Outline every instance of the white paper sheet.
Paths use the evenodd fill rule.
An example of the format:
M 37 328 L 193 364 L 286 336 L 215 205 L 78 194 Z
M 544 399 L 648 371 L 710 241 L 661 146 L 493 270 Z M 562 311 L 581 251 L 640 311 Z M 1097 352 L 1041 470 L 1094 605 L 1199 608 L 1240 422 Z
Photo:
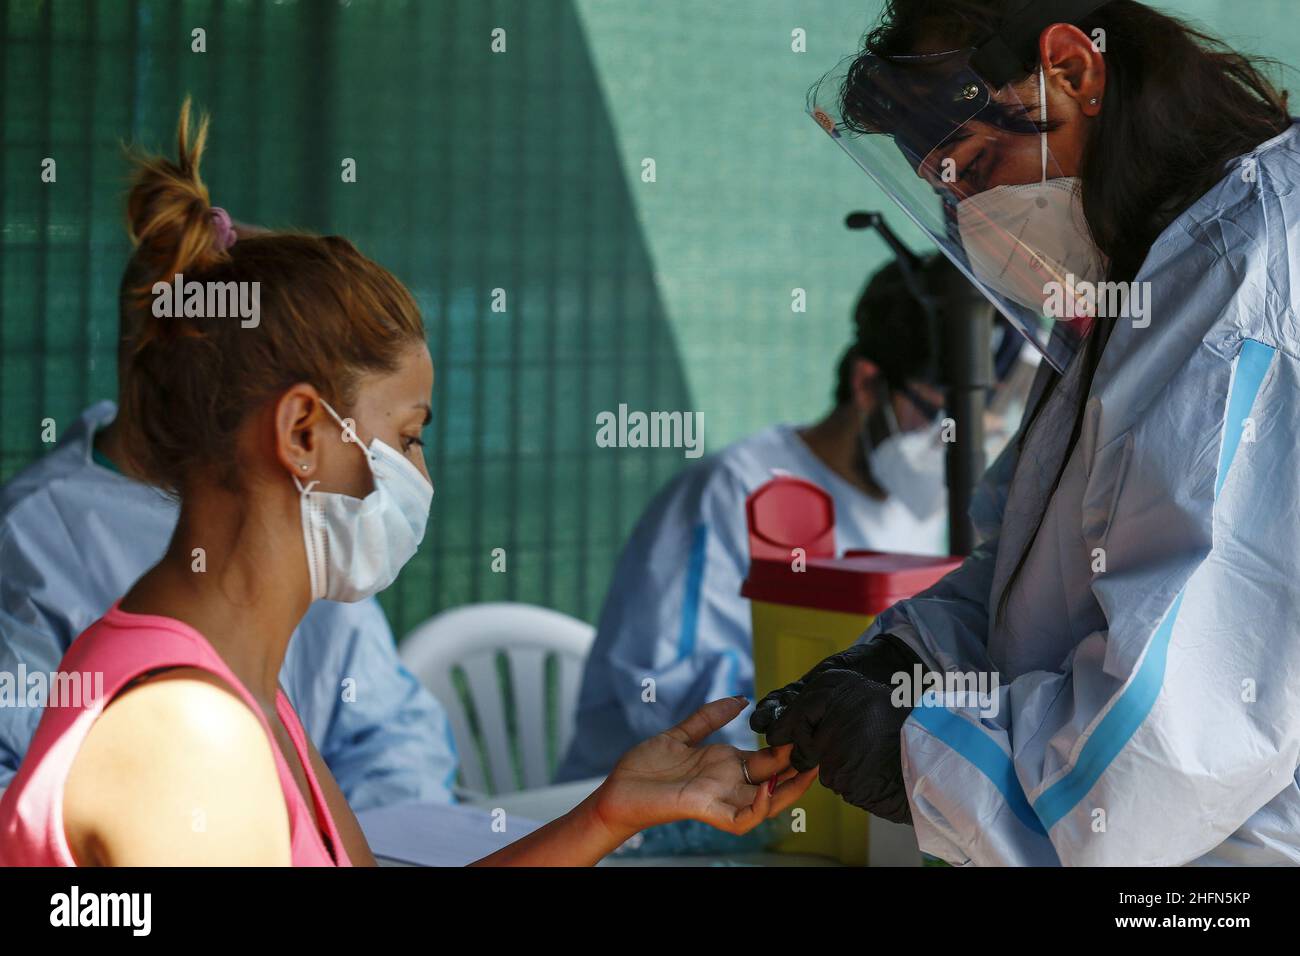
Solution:
M 405 804 L 360 812 L 358 818 L 370 847 L 376 856 L 406 864 L 420 866 L 464 866 L 481 858 L 535 830 L 541 824 L 506 812 L 504 818 L 488 809 L 457 804 Z M 501 818 L 505 832 L 494 831 L 493 822 Z

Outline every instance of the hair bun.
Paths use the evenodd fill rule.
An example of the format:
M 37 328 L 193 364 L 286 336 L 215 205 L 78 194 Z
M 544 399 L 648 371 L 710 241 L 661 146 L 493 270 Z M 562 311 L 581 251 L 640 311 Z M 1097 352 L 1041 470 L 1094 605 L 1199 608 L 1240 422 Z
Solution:
M 177 137 L 178 148 L 175 162 L 160 156 L 134 154 L 135 170 L 127 203 L 127 219 L 132 240 L 137 244 L 136 259 L 141 268 L 137 273 L 145 287 L 151 287 L 154 281 L 168 280 L 177 273 L 200 274 L 228 260 L 228 238 L 233 235 L 233 227 L 227 234 L 210 203 L 208 191 L 199 174 L 199 167 L 206 142 L 209 120 L 205 114 L 199 116 L 196 128 L 191 136 L 191 101 L 187 96 L 181 107 Z M 226 224 L 230 217 L 220 210 Z

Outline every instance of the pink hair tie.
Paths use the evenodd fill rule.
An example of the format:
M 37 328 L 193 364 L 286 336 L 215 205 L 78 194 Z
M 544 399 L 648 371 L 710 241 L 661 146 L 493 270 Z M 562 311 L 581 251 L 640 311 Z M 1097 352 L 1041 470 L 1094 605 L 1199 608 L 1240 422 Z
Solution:
M 233 226 L 231 218 L 226 210 L 220 207 L 211 207 L 211 214 L 214 227 L 216 231 L 218 244 L 223 251 L 229 249 L 237 241 L 237 234 Z

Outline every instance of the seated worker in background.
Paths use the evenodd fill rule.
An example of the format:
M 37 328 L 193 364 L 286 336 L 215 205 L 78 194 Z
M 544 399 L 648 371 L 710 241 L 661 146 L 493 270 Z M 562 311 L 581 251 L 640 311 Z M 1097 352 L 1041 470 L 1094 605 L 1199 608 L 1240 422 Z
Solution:
M 0 804 L 0 865 L 373 865 L 374 857 L 339 785 L 309 738 L 279 681 L 287 647 L 314 601 L 362 602 L 390 585 L 423 539 L 433 496 L 420 434 L 430 420 L 433 371 L 421 315 L 411 294 L 396 278 L 341 237 L 275 232 L 241 238 L 222 209 L 212 207 L 198 171 L 207 129 L 204 119 L 191 146 L 188 100 L 181 113 L 178 162 L 141 157 L 128 202 L 128 221 L 137 244 L 122 284 L 121 322 L 132 334 L 117 447 L 137 475 L 180 500 L 175 529 L 161 558 L 73 642 L 58 669 L 68 675 L 102 674 L 102 686 L 88 699 L 46 705 L 28 753 Z M 603 785 L 573 810 L 483 860 L 490 865 L 592 864 L 645 827 L 692 818 L 741 834 L 798 800 L 816 774 L 789 771 L 788 751 L 747 752 L 702 742 L 743 711 L 748 702 L 734 698 L 710 702 L 674 727 L 668 722 L 623 757 Z M 155 315 L 156 296 L 180 273 L 188 282 L 261 289 L 260 322 L 252 329 L 224 316 Z M 194 566 L 196 548 L 207 553 L 203 569 Z
M 119 342 L 119 403 L 104 401 L 86 410 L 49 453 L 14 476 L 0 493 L 0 673 L 51 674 L 73 641 L 165 553 L 179 517 L 176 501 L 149 484 L 122 449 L 122 399 L 132 391 L 134 329 L 123 325 Z M 448 721 L 438 701 L 400 664 L 390 627 L 378 602 L 372 599 L 350 604 L 322 600 L 313 604 L 290 640 L 279 679 L 352 808 L 358 810 L 406 802 L 450 802 L 457 764 Z M 0 706 L 0 790 L 14 778 L 41 717 L 43 700 L 24 706 Z M 255 231 L 240 225 L 242 236 Z
M 724 696 L 754 694 L 750 602 L 739 594 L 750 563 L 745 498 L 781 470 L 821 485 L 834 499 L 837 549 L 865 549 L 922 554 L 945 554 L 946 498 L 942 445 L 937 435 L 943 396 L 934 383 L 932 342 L 923 308 L 909 292 L 896 262 L 879 271 L 868 284 L 855 309 L 856 341 L 839 363 L 834 409 L 811 427 L 775 426 L 725 448 L 675 477 L 648 506 L 619 558 L 598 623 L 596 640 L 585 666 L 572 743 L 556 775 L 559 781 L 581 780 L 608 772 L 624 749 L 656 728 L 681 719 L 705 701 Z M 757 738 L 740 720 L 725 729 L 721 738 L 736 746 L 753 747 Z

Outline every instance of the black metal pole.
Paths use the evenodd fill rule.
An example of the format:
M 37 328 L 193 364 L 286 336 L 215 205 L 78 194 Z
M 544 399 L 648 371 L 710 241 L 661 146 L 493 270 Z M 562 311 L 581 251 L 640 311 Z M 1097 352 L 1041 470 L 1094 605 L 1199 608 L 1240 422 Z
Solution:
M 991 356 L 992 306 L 946 258 L 938 255 L 926 268 L 926 284 L 937 305 L 940 381 L 946 392 L 946 410 L 951 422 L 946 422 L 944 437 L 948 439 L 946 461 L 949 519 L 949 547 L 952 554 L 968 555 L 974 547 L 974 531 L 968 516 L 973 489 L 985 470 L 984 414 L 988 392 L 994 381 Z

